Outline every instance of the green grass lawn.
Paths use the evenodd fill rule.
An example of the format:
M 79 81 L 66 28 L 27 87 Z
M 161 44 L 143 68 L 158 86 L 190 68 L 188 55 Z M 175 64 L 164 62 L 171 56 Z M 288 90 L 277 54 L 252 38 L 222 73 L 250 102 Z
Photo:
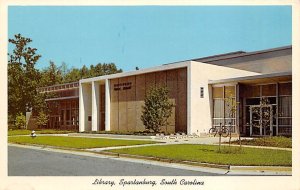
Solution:
M 292 138 L 282 137 L 263 137 L 259 138 L 255 138 L 250 140 L 244 139 L 241 141 L 242 145 L 262 146 L 276 147 L 287 148 L 292 148 Z M 239 144 L 239 141 L 234 141 L 231 143 L 235 144 Z
M 75 131 L 60 130 L 44 129 L 42 130 L 35 130 L 36 132 L 36 134 L 64 134 L 73 132 Z M 33 130 L 19 129 L 17 130 L 8 130 L 8 136 L 21 135 L 27 135 L 31 134 L 31 131 Z
M 221 164 L 240 165 L 246 165 L 269 166 L 292 166 L 292 151 L 275 150 L 265 149 L 251 148 L 247 148 L 243 147 L 241 152 L 229 154 L 230 153 L 217 153 L 218 146 L 212 145 L 204 145 L 182 144 L 179 145 L 171 145 L 155 146 L 132 148 L 126 148 L 122 149 L 110 150 L 109 151 L 117 153 L 121 153 L 137 155 L 149 156 L 161 158 L 165 158 L 175 160 L 180 160 L 195 161 L 207 163 Z M 228 148 L 227 144 L 225 148 L 223 145 L 221 149 Z M 235 150 L 239 147 L 230 147 Z
M 8 137 L 8 143 L 26 144 L 45 145 L 61 147 L 73 148 L 77 148 L 81 149 L 86 148 L 95 148 L 108 147 L 117 146 L 136 145 L 145 144 L 158 143 L 153 141 L 133 140 L 121 140 L 117 139 L 99 138 L 93 138 L 73 137 L 51 136 L 38 136 L 34 138 L 32 138 L 29 136 L 12 136 Z

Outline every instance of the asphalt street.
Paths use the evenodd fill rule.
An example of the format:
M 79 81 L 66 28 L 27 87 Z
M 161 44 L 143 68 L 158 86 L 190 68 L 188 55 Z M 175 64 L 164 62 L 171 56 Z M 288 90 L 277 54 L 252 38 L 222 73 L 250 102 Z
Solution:
M 11 176 L 209 176 L 218 175 L 218 174 L 196 171 L 176 168 L 145 163 L 138 163 L 126 161 L 116 158 L 109 158 L 111 157 L 102 158 L 80 155 L 76 155 L 67 153 L 63 153 L 32 149 L 9 146 L 8 149 L 8 175 Z

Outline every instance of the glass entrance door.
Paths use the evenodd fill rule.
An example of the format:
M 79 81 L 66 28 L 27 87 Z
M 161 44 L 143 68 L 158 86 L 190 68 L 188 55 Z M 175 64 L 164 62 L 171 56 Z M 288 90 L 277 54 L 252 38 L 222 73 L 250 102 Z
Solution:
M 250 136 L 272 136 L 273 134 L 273 113 L 272 106 L 270 105 L 266 105 L 262 106 L 250 106 Z

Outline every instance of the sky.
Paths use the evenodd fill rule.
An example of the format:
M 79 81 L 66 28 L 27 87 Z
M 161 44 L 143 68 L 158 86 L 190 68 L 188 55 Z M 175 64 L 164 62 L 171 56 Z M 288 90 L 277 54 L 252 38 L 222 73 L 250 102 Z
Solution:
M 80 7 L 64 6 L 10 6 L 8 16 L 8 33 L 10 38 L 19 33 L 33 40 L 30 46 L 38 49 L 37 53 L 42 55 L 36 66 L 40 69 L 47 67 L 50 60 L 59 65 L 64 62 L 70 67 L 80 68 L 84 65 L 88 66 L 92 64 L 103 63 L 114 63 L 125 71 L 133 70 L 137 67 L 142 68 L 147 68 L 164 64 L 236 51 L 254 51 L 291 45 L 292 41 L 292 10 L 290 6 L 162 6 L 86 6 Z M 12 51 L 13 46 L 9 45 L 8 52 Z

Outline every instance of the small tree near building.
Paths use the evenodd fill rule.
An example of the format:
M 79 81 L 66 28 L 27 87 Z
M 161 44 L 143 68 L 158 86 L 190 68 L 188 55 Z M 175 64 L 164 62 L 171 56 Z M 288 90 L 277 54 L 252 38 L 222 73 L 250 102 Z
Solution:
M 142 108 L 142 112 L 141 119 L 147 131 L 160 132 L 162 127 L 169 125 L 168 120 L 172 113 L 172 109 L 175 105 L 169 100 L 168 95 L 168 89 L 165 87 L 151 87 L 147 93 L 145 99 L 145 104 Z
M 26 127 L 26 118 L 24 114 L 22 113 L 18 113 L 20 114 L 17 114 L 15 122 L 15 126 L 19 129 L 25 129 Z
M 40 111 L 37 118 L 37 122 L 36 122 L 38 126 L 38 127 L 42 128 L 46 126 L 48 121 L 48 115 L 41 111 L 41 113 Z

